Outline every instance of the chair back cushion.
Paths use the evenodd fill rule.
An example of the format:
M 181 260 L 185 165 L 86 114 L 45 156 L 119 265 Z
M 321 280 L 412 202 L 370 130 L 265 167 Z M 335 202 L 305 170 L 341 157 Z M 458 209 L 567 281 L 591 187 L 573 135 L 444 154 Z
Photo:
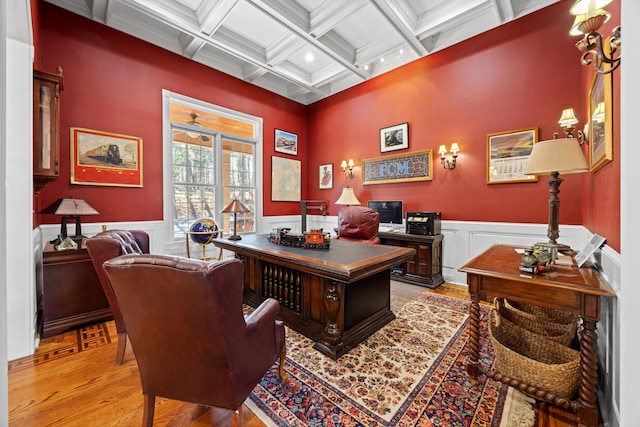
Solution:
M 106 262 L 104 268 L 109 277 L 126 325 L 128 334 L 138 363 L 144 394 L 158 395 L 169 398 L 234 409 L 238 408 L 278 356 L 274 336 L 276 307 L 269 327 L 271 334 L 262 332 L 252 337 L 248 331 L 243 312 L 243 289 L 244 267 L 241 261 L 233 259 L 207 263 L 203 261 L 167 255 L 125 255 Z M 246 345 L 251 337 L 251 345 Z M 277 301 L 271 300 L 278 307 Z
M 116 325 L 118 333 L 125 333 L 126 329 L 119 310 L 108 278 L 102 266 L 105 261 L 126 254 L 138 254 L 149 253 L 149 237 L 148 233 L 138 230 L 107 230 L 96 235 L 84 241 L 101 284 L 106 297 L 109 303 Z
M 379 213 L 370 208 L 361 206 L 347 206 L 340 211 L 338 217 L 338 238 L 346 240 L 370 243 L 379 243 L 378 232 L 380 217 Z

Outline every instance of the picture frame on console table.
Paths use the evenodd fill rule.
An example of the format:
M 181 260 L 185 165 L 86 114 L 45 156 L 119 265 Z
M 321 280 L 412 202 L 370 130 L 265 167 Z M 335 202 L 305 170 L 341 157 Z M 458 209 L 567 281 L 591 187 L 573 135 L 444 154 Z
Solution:
M 409 148 L 409 143 L 408 122 L 407 122 L 380 129 L 380 153 Z
M 106 186 L 143 187 L 143 175 L 142 138 L 139 137 L 76 127 L 70 127 L 71 184 Z
M 538 128 L 526 128 L 517 130 L 488 134 L 487 137 L 487 157 L 486 180 L 486 184 L 495 184 L 525 182 L 537 182 L 539 178 L 535 175 L 529 175 L 523 174 L 532 151 L 533 144 L 538 142 Z
M 589 160 L 590 171 L 596 171 L 613 159 L 613 152 L 612 135 L 613 131 L 612 112 L 612 83 L 611 74 L 602 74 L 596 73 L 591 88 L 589 98 L 589 123 L 588 134 Z

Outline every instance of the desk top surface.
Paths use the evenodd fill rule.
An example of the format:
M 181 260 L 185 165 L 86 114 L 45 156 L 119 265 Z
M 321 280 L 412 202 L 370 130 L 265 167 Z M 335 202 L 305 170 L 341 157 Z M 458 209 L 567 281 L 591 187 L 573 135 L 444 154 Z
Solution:
M 329 249 L 309 249 L 280 245 L 269 242 L 266 234 L 242 236 L 241 240 L 234 241 L 226 239 L 215 239 L 211 242 L 217 246 L 238 253 L 252 256 L 263 259 L 289 264 L 300 269 L 318 273 L 323 272 L 350 281 L 383 270 L 412 258 L 416 252 L 412 249 L 399 247 L 348 242 L 337 239 L 332 239 Z
M 525 282 L 543 286 L 550 286 L 570 288 L 585 294 L 616 296 L 597 270 L 590 266 L 580 268 L 568 266 L 556 266 L 552 269 L 536 274 L 522 272 L 519 268 L 522 255 L 515 249 L 523 249 L 523 246 L 501 245 L 494 245 L 461 267 L 459 271 L 469 274 L 506 279 L 512 281 Z

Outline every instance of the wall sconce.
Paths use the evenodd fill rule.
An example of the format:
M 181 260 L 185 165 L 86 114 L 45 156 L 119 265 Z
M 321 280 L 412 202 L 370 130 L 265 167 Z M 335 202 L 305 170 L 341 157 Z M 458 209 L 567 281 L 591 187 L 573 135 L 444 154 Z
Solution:
M 342 170 L 346 177 L 353 179 L 354 177 L 354 170 L 353 172 L 354 163 L 353 159 L 349 159 L 348 162 L 346 160 L 342 160 L 341 165 Z
M 572 108 L 567 108 L 569 109 L 564 109 L 558 122 L 563 129 L 566 138 L 574 138 L 573 132 L 577 129 L 573 126 L 578 123 L 578 119 L 575 116 L 574 112 Z M 577 130 L 577 138 L 580 144 L 581 145 L 587 142 L 587 138 L 585 134 L 582 130 Z
M 603 24 L 609 20 L 611 14 L 602 8 L 612 2 L 612 0 L 577 0 L 570 9 L 570 13 L 576 16 L 572 27 L 570 31 L 570 35 L 583 35 L 583 38 L 575 44 L 579 51 L 583 52 L 581 59 L 582 65 L 588 65 L 592 63 L 596 72 L 600 74 L 612 73 L 620 64 L 621 54 L 616 57 L 614 55 L 621 43 L 621 27 L 619 26 L 613 29 L 611 37 L 609 41 L 609 53 L 605 52 L 603 48 L 603 37 L 597 32 Z
M 445 158 L 447 151 L 445 145 L 440 145 L 438 152 L 441 157 L 441 163 L 445 169 L 454 169 L 456 166 L 457 153 L 460 151 L 457 143 L 452 143 L 451 145 L 452 159 L 450 160 Z

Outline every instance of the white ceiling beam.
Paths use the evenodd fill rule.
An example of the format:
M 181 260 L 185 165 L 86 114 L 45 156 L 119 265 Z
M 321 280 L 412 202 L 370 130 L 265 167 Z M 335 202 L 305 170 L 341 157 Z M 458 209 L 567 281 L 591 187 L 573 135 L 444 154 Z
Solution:
M 273 66 L 281 63 L 287 59 L 292 54 L 306 45 L 306 44 L 301 38 L 294 34 L 287 32 L 280 37 L 268 46 L 267 46 L 265 55 L 267 64 Z
M 398 8 L 395 4 L 394 0 L 372 0 L 372 2 L 395 30 L 399 34 L 400 34 L 414 52 L 421 57 L 428 54 L 426 50 L 416 37 L 416 35 L 409 29 L 412 28 L 411 23 L 405 21 L 405 18 Z
M 277 0 L 246 0 L 257 7 L 290 30 L 320 50 L 334 60 L 360 77 L 364 81 L 369 77 L 366 72 L 336 53 L 330 49 L 309 33 L 309 23 L 300 17 L 300 12 L 296 13 L 295 8 L 291 8 L 291 3 L 282 3 Z
M 350 15 L 368 3 L 367 0 L 330 0 L 320 4 L 317 8 L 310 12 L 309 29 L 310 34 L 318 38 L 330 31 L 342 21 Z
M 505 23 L 515 19 L 515 15 L 512 3 L 512 0 L 493 0 L 494 5 L 496 12 L 497 17 L 499 18 L 500 22 Z
M 108 22 L 110 14 L 110 10 L 113 6 L 113 2 L 110 0 L 93 0 L 88 4 L 90 4 L 91 14 L 92 20 L 103 23 L 108 26 Z
M 196 11 L 196 13 L 199 19 L 201 31 L 205 34 L 209 36 L 216 32 L 233 9 L 235 7 L 239 0 L 220 0 L 217 2 L 203 1 Z
M 190 35 L 185 33 L 181 33 L 178 37 L 178 42 L 181 48 L 182 54 L 188 58 L 193 59 L 196 55 L 206 44 L 203 40 L 194 37 Z

